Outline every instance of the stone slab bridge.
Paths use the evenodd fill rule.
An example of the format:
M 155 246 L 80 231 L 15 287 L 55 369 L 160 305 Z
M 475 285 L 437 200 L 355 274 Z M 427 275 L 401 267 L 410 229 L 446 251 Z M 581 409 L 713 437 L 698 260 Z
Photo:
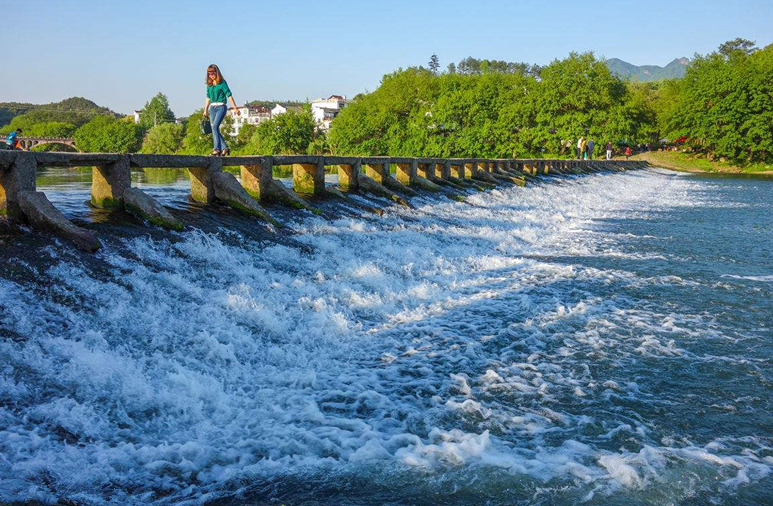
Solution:
M 74 225 L 54 207 L 43 193 L 36 190 L 36 169 L 41 166 L 92 166 L 91 205 L 98 208 L 122 208 L 153 225 L 181 231 L 184 225 L 158 202 L 141 190 L 131 186 L 131 168 L 187 168 L 190 176 L 190 198 L 205 205 L 218 201 L 243 213 L 277 224 L 259 201 L 279 201 L 297 208 L 314 210 L 310 199 L 332 197 L 352 201 L 346 194 L 350 192 L 368 192 L 409 207 L 408 199 L 420 191 L 443 192 L 457 199 L 462 198 L 454 191 L 472 188 L 483 190 L 502 184 L 523 185 L 539 177 L 584 174 L 605 171 L 620 171 L 646 167 L 646 162 L 631 161 L 520 159 L 301 156 L 245 156 L 221 157 L 182 155 L 125 154 L 0 151 L 0 213 L 6 220 L 23 222 L 69 239 L 86 251 L 96 251 L 101 245 L 93 232 Z M 272 177 L 273 166 L 291 166 L 293 170 L 293 190 Z M 325 186 L 325 172 L 328 167 L 338 172 L 338 186 Z M 241 167 L 241 182 L 232 174 L 224 171 L 223 167 Z
M 46 137 L 18 137 L 20 147 L 24 150 L 29 151 L 33 148 L 40 145 L 50 145 L 48 144 L 67 146 L 71 147 L 76 150 L 77 150 L 74 139 L 68 138 Z

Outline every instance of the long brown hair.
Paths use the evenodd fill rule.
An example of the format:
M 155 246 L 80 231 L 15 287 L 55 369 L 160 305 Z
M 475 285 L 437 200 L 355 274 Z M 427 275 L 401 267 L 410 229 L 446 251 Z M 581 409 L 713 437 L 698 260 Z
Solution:
M 208 87 L 213 85 L 223 83 L 224 79 L 221 72 L 219 68 L 216 64 L 212 64 L 207 67 L 207 72 L 206 83 Z M 210 77 L 209 72 L 214 70 L 215 74 L 215 77 Z

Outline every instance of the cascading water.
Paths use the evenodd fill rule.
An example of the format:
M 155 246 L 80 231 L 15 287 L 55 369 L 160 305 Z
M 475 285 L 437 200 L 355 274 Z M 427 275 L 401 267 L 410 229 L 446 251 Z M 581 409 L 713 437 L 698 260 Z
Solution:
M 237 228 L 114 238 L 90 261 L 67 247 L 41 246 L 41 258 L 11 257 L 0 272 L 0 501 L 67 499 L 82 504 L 568 504 L 769 504 L 773 495 L 773 287 L 772 182 L 755 180 L 710 180 L 646 169 L 622 174 L 601 174 L 475 194 L 465 204 L 428 196 L 412 199 L 416 209 L 391 207 L 383 217 L 346 217 L 331 221 L 310 214 L 292 223 L 292 241 L 262 239 Z

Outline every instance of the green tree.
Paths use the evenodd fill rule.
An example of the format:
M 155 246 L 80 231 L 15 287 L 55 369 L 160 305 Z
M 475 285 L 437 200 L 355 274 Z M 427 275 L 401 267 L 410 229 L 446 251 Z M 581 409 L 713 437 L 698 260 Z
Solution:
M 110 116 L 97 116 L 74 132 L 74 140 L 79 150 L 86 152 L 95 152 L 118 153 L 134 152 L 140 147 L 141 139 L 141 129 L 132 122 L 118 120 Z
M 316 126 L 309 110 L 305 110 L 301 112 L 288 112 L 275 117 L 258 125 L 251 139 L 240 151 L 245 154 L 262 154 L 266 155 L 281 154 L 306 154 L 310 144 L 314 141 L 314 137 Z
M 609 129 L 614 129 L 615 123 L 610 123 L 612 110 L 624 104 L 627 97 L 626 85 L 621 79 L 611 74 L 604 62 L 595 58 L 594 53 L 570 53 L 569 57 L 562 60 L 556 60 L 541 70 L 540 92 L 535 98 L 534 108 L 536 113 L 534 126 L 532 150 L 556 139 L 576 139 L 581 136 L 597 138 L 624 136 L 623 132 L 608 132 Z
M 0 132 L 9 132 L 17 128 L 28 129 L 34 124 L 52 122 L 70 123 L 78 127 L 84 124 L 97 115 L 117 115 L 106 108 L 100 106 L 89 100 L 79 97 L 73 97 L 59 102 L 39 105 L 32 104 L 0 103 L 0 124 L 4 125 L 0 130 Z M 14 123 L 10 125 L 6 125 L 10 122 Z
M 74 124 L 63 122 L 48 122 L 44 123 L 37 123 L 24 130 L 24 135 L 32 137 L 42 137 L 65 138 L 69 138 L 73 135 L 77 128 Z
M 246 123 L 242 125 L 239 131 L 237 138 L 237 143 L 242 146 L 246 145 L 250 141 L 257 131 L 258 125 Z
M 722 45 L 718 51 L 705 56 L 697 55 L 681 83 L 673 87 L 671 101 L 661 115 L 665 130 L 673 137 L 685 136 L 693 150 L 705 153 L 709 158 L 720 157 L 742 164 L 749 162 L 770 162 L 773 158 L 773 103 L 770 98 L 773 94 L 773 47 L 769 46 L 762 50 L 750 51 L 750 45 L 731 41 Z
M 432 55 L 429 61 L 428 66 L 429 69 L 432 73 L 437 74 L 439 70 L 440 66 L 439 59 L 437 55 L 438 54 L 432 54 Z
M 160 92 L 146 103 L 140 113 L 140 125 L 143 129 L 148 130 L 152 127 L 159 124 L 173 122 L 175 121 L 175 116 L 169 106 L 168 97 Z
M 199 109 L 188 117 L 185 130 L 185 135 L 182 142 L 181 153 L 186 154 L 194 154 L 201 155 L 209 153 L 213 149 L 213 145 L 211 135 L 202 135 L 200 129 L 200 123 L 203 117 L 203 109 Z
M 756 51 L 756 42 L 741 38 L 737 38 L 719 45 L 718 52 L 727 57 L 729 57 L 740 52 L 747 56 Z
M 185 125 L 172 123 L 162 123 L 150 129 L 145 136 L 142 145 L 141 152 L 153 154 L 173 154 L 180 150 L 185 133 Z

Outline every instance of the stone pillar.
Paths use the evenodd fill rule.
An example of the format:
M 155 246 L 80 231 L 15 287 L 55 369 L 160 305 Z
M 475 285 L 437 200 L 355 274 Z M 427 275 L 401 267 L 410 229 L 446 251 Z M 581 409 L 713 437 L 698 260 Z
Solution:
M 131 187 L 131 171 L 130 167 L 129 156 L 125 155 L 120 157 L 118 161 L 102 165 L 93 166 L 92 173 L 92 182 L 91 203 L 94 207 L 101 208 L 115 208 L 123 206 L 123 195 L 125 191 Z
M 385 184 L 386 179 L 390 177 L 389 167 L 389 163 L 365 163 L 365 175 L 371 178 L 380 184 Z
M 396 163 L 396 177 L 399 182 L 405 185 L 411 185 L 415 180 L 417 175 L 418 167 L 418 162 L 414 160 L 412 163 Z
M 16 220 L 21 218 L 23 214 L 19 205 L 19 192 L 31 191 L 33 192 L 37 189 L 35 180 L 37 164 L 34 154 L 15 152 L 13 162 L 7 167 L 0 166 L 0 216 L 7 216 L 12 219 Z
M 477 166 L 476 162 L 466 162 L 463 166 L 463 175 L 465 179 L 470 179 L 476 174 L 477 170 Z
M 293 188 L 296 193 L 306 195 L 320 195 L 324 193 L 325 185 L 324 163 L 321 159 L 318 163 L 299 163 L 293 164 Z
M 240 167 L 241 179 L 241 183 L 243 187 L 250 196 L 256 199 L 260 199 L 268 195 L 268 189 L 272 181 L 273 160 L 269 157 L 259 159 L 257 164 L 253 165 L 244 165 Z
M 188 169 L 191 183 L 191 199 L 195 201 L 207 204 L 211 204 L 215 198 L 215 192 L 214 183 L 212 179 L 212 175 L 222 171 L 222 160 L 217 158 L 213 158 L 207 167 L 192 167 Z
M 444 162 L 435 163 L 434 174 L 436 178 L 443 180 L 448 180 L 451 175 L 451 167 L 449 161 L 442 161 Z
M 434 164 L 430 163 L 417 163 L 417 174 L 423 177 L 428 180 L 434 180 Z
M 361 171 L 361 165 L 359 162 L 354 164 L 337 164 L 338 179 L 339 181 L 338 185 L 341 190 L 346 191 L 357 191 L 359 188 L 359 183 L 358 176 Z

